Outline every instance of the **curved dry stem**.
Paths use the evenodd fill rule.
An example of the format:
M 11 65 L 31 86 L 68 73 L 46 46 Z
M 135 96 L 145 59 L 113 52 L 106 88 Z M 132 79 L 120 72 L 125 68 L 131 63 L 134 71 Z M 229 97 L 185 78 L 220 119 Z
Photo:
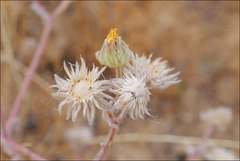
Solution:
M 13 141 L 10 137 L 9 139 L 6 129 L 5 122 L 3 117 L 3 113 L 2 106 L 1 104 L 1 128 L 3 135 L 3 140 L 1 141 L 8 143 L 8 145 L 10 145 L 13 149 L 18 151 L 30 157 L 31 159 L 36 160 L 47 160 L 43 158 L 37 154 L 22 146 Z M 4 145 L 3 148 L 4 150 Z
M 210 127 L 205 133 L 202 139 L 202 140 L 198 146 L 194 149 L 193 153 L 188 156 L 187 155 L 187 159 L 185 160 L 190 160 L 194 159 L 197 155 L 199 153 L 205 148 L 207 143 L 216 130 L 217 128 L 218 127 L 214 125 Z
M 199 137 L 186 136 L 170 135 L 166 134 L 162 135 L 150 134 L 128 133 L 124 134 L 118 134 L 118 135 L 114 137 L 113 143 L 135 142 L 143 142 L 162 143 L 182 144 L 185 145 L 199 145 L 203 138 Z M 239 149 L 239 141 L 230 140 L 218 139 L 209 139 L 207 143 L 206 142 L 206 146 L 217 147 L 231 148 L 235 149 Z M 109 136 L 106 135 L 100 135 L 102 136 L 97 136 L 92 139 L 88 144 L 90 145 L 94 145 L 98 144 L 103 141 Z
M 19 92 L 14 102 L 12 109 L 8 118 L 7 125 L 6 125 L 8 130 L 9 130 L 10 133 L 13 123 L 13 121 L 16 115 L 20 108 L 22 100 L 28 88 L 34 74 L 38 65 L 44 49 L 48 38 L 52 28 L 53 24 L 60 13 L 64 11 L 70 3 L 69 1 L 61 1 L 60 3 L 54 11 L 53 13 L 48 19 L 45 26 L 39 43 L 35 52 L 28 71 L 26 76 L 24 79 Z

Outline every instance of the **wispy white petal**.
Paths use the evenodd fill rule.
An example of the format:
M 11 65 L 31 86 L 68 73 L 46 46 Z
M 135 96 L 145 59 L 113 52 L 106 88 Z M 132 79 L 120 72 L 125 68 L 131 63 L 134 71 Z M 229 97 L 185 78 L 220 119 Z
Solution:
M 131 73 L 135 75 L 135 76 L 138 75 L 144 77 L 146 84 L 148 84 L 150 88 L 165 88 L 171 85 L 171 84 L 175 84 L 180 81 L 177 81 L 177 76 L 178 76 L 180 72 L 168 75 L 174 68 L 168 68 L 167 65 L 167 61 L 161 61 L 161 58 L 158 58 L 153 61 L 151 61 L 152 54 L 147 58 L 145 55 L 141 56 L 140 57 L 137 53 L 135 56 L 133 55 L 130 61 L 127 63 L 125 69 L 124 67 L 124 72 L 127 73 Z M 167 84 L 169 85 L 164 85 Z
M 83 108 L 83 115 L 88 117 L 89 124 L 92 124 L 94 120 L 96 107 L 101 110 L 109 110 L 107 111 L 113 110 L 112 105 L 108 104 L 110 100 L 113 100 L 112 96 L 108 95 L 109 94 L 103 93 L 109 88 L 111 83 L 106 80 L 102 81 L 98 81 L 99 77 L 106 68 L 104 67 L 100 69 L 94 65 L 92 70 L 90 72 L 87 68 L 84 59 L 80 56 L 81 61 L 81 65 L 80 67 L 77 61 L 75 64 L 71 64 L 69 69 L 64 61 L 63 65 L 64 69 L 68 77 L 64 79 L 55 74 L 54 76 L 56 84 L 49 87 L 53 88 L 57 88 L 59 90 L 52 95 L 55 97 L 66 98 L 59 104 L 58 111 L 61 116 L 63 106 L 66 104 L 70 104 L 68 106 L 67 114 L 66 118 L 67 120 L 71 118 L 74 123 L 80 110 Z
M 118 99 L 115 103 L 114 105 L 118 110 L 122 110 L 121 115 L 122 115 L 126 112 L 129 114 L 132 119 L 143 118 L 141 119 L 145 118 L 143 116 L 145 113 L 149 115 L 147 105 L 149 101 L 150 97 L 150 93 L 145 83 L 142 78 L 137 75 L 136 78 L 134 75 L 130 74 L 125 74 L 123 79 L 121 78 L 115 80 L 117 81 L 113 81 L 113 88 L 109 90 L 114 92 L 117 96 L 118 94 Z

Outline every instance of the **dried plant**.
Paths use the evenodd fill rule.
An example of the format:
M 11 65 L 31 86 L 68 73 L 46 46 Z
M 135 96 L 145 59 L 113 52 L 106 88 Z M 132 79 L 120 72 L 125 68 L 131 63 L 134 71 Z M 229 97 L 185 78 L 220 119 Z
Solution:
M 64 105 L 68 106 L 67 121 L 71 116 L 73 122 L 76 120 L 78 112 L 83 108 L 83 115 L 87 116 L 89 124 L 92 125 L 94 120 L 96 109 L 101 110 L 104 120 L 107 122 L 111 129 L 107 140 L 95 157 L 96 160 L 102 160 L 109 146 L 113 139 L 116 129 L 119 129 L 119 124 L 128 113 L 133 120 L 140 118 L 143 119 L 145 114 L 151 116 L 148 104 L 150 100 L 150 90 L 153 88 L 157 88 L 161 89 L 180 82 L 177 78 L 180 72 L 173 74 L 169 74 L 174 68 L 167 68 L 166 61 L 161 61 L 161 57 L 151 62 L 151 55 L 148 59 L 144 56 L 134 55 L 133 53 L 122 39 L 116 32 L 116 29 L 112 29 L 105 40 L 101 50 L 96 53 L 97 58 L 101 64 L 106 65 L 100 71 L 93 64 L 93 68 L 91 71 L 86 68 L 85 60 L 81 57 L 81 65 L 79 65 L 77 61 L 74 65 L 70 64 L 71 71 L 68 69 L 66 64 L 64 61 L 64 68 L 69 78 L 63 79 L 54 74 L 56 85 L 50 86 L 58 89 L 57 93 L 53 93 L 53 97 L 61 97 L 63 100 L 58 107 L 60 115 Z M 116 70 L 116 78 L 108 80 L 98 80 L 100 76 L 107 66 Z
M 91 127 L 94 123 L 96 112 L 101 113 L 103 118 L 109 126 L 110 130 L 106 140 L 96 155 L 94 160 L 103 160 L 108 149 L 113 141 L 114 137 L 125 117 L 129 116 L 132 120 L 145 119 L 145 116 L 152 117 L 153 113 L 149 106 L 152 89 L 163 89 L 180 82 L 178 78 L 180 72 L 172 73 L 175 68 L 169 68 L 166 61 L 161 58 L 152 59 L 152 53 L 150 56 L 134 54 L 120 36 L 116 33 L 116 29 L 111 29 L 103 43 L 102 47 L 95 55 L 98 61 L 105 66 L 100 69 L 93 64 L 93 68 L 89 69 L 86 64 L 84 59 L 80 56 L 80 63 L 71 64 L 63 62 L 63 67 L 68 77 L 62 78 L 54 73 L 56 84 L 49 87 L 57 89 L 51 94 L 55 97 L 62 99 L 58 106 L 58 111 L 61 116 L 66 109 L 66 120 L 71 119 L 74 123 L 79 117 L 79 112 L 83 112 L 83 116 L 87 118 L 89 124 Z M 46 159 L 30 150 L 21 143 L 14 142 L 13 136 L 15 121 L 20 110 L 22 101 L 28 89 L 32 79 L 47 91 L 48 82 L 38 75 L 34 74 L 37 68 L 55 21 L 60 14 L 67 9 L 71 1 L 61 1 L 58 6 L 54 9 L 53 13 L 49 13 L 39 1 L 33 1 L 30 6 L 34 13 L 38 15 L 44 23 L 44 28 L 39 42 L 37 45 L 29 68 L 25 66 L 15 59 L 3 59 L 9 61 L 15 69 L 21 70 L 20 66 L 24 67 L 25 77 L 11 109 L 6 124 L 4 118 L 2 105 L 1 101 L 1 130 L 2 138 L 1 149 L 13 160 L 20 159 L 22 154 L 27 156 L 33 160 L 46 160 Z M 220 106 L 220 107 L 209 110 L 200 114 L 200 118 L 207 126 L 202 138 L 197 137 L 170 135 L 134 134 L 126 134 L 118 135 L 117 141 L 140 141 L 182 144 L 200 144 L 195 148 L 191 147 L 186 160 L 191 160 L 196 158 L 200 153 L 205 160 L 222 159 L 238 159 L 232 151 L 219 147 L 239 149 L 238 141 L 228 140 L 210 139 L 216 132 L 224 132 L 230 124 L 233 113 L 231 108 Z M 63 135 L 65 140 L 68 141 L 71 149 L 80 156 L 84 151 L 80 149 L 88 145 L 98 144 L 107 136 L 100 136 L 94 137 L 90 127 L 78 126 L 70 127 L 65 129 Z M 1 50 L 7 50 L 14 57 L 12 49 L 8 47 L 10 40 L 6 39 L 5 25 L 3 20 L 3 42 L 4 48 Z M 107 67 L 115 70 L 116 77 L 108 80 L 101 77 Z M 207 148 L 207 146 L 212 146 L 212 148 Z

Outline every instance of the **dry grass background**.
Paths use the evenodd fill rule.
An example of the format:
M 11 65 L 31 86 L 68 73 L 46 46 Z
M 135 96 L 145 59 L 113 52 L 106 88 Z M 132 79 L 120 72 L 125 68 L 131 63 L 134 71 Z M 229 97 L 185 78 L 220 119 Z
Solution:
M 215 134 L 213 138 L 239 140 L 239 13 L 239 2 L 220 2 L 172 1 L 130 2 L 126 1 L 116 2 L 109 2 L 79 1 L 73 3 L 57 20 L 52 31 L 37 70 L 38 79 L 32 82 L 25 97 L 18 115 L 19 123 L 15 128 L 17 135 L 13 136 L 14 140 L 22 144 L 46 158 L 53 159 L 92 159 L 99 148 L 99 145 L 87 145 L 76 141 L 71 143 L 64 138 L 64 134 L 67 128 L 78 126 L 87 126 L 87 120 L 80 115 L 78 121 L 74 124 L 59 115 L 56 109 L 60 100 L 52 99 L 51 91 L 47 86 L 54 84 L 53 74 L 56 73 L 61 76 L 65 76 L 62 64 L 64 60 L 71 62 L 79 61 L 79 55 L 81 54 L 91 69 L 93 62 L 100 66 L 95 57 L 95 52 L 100 49 L 105 38 L 111 28 L 118 28 L 117 32 L 129 46 L 134 53 L 143 54 L 154 54 L 153 58 L 160 57 L 169 62 L 169 66 L 175 67 L 177 71 L 182 71 L 179 77 L 183 80 L 180 84 L 172 86 L 164 90 L 156 90 L 152 91 L 151 101 L 149 105 L 154 111 L 155 118 L 135 121 L 128 118 L 122 123 L 119 133 L 164 134 L 170 134 L 188 136 L 202 136 L 206 126 L 199 119 L 199 113 L 209 108 L 223 105 L 231 107 L 234 113 L 233 120 L 228 129 L 224 132 Z M 1 45 L 1 99 L 6 119 L 25 75 L 25 67 L 29 66 L 35 49 L 43 29 L 43 22 L 30 9 L 30 2 L 22 2 L 6 1 L 1 4 L 2 13 L 1 26 L 2 30 Z M 163 143 L 155 143 L 125 142 L 113 144 L 107 154 L 106 159 L 177 159 L 180 154 L 179 149 L 184 149 L 184 145 L 179 145 Z M 97 114 L 94 126 L 90 128 L 94 136 L 108 134 L 108 125 L 101 119 L 101 115 Z M 56 6 L 58 2 L 47 2 L 42 2 L 48 11 L 52 11 Z M 114 71 L 109 69 L 104 72 L 105 78 L 114 77 Z M 2 42 L 9 38 L 9 42 L 4 46 Z M 237 149 L 231 149 L 235 154 L 239 156 Z M 160 124 L 154 123 L 148 120 L 159 122 Z

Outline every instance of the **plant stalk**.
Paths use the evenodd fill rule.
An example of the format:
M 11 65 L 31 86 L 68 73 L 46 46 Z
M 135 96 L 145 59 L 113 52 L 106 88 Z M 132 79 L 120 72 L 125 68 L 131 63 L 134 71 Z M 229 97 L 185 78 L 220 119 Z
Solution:
M 193 160 L 197 155 L 198 154 L 206 147 L 208 141 L 212 136 L 215 132 L 217 128 L 217 126 L 213 125 L 205 132 L 204 136 L 203 134 L 202 142 L 196 147 L 198 148 L 194 149 L 193 153 L 188 156 L 186 160 Z

